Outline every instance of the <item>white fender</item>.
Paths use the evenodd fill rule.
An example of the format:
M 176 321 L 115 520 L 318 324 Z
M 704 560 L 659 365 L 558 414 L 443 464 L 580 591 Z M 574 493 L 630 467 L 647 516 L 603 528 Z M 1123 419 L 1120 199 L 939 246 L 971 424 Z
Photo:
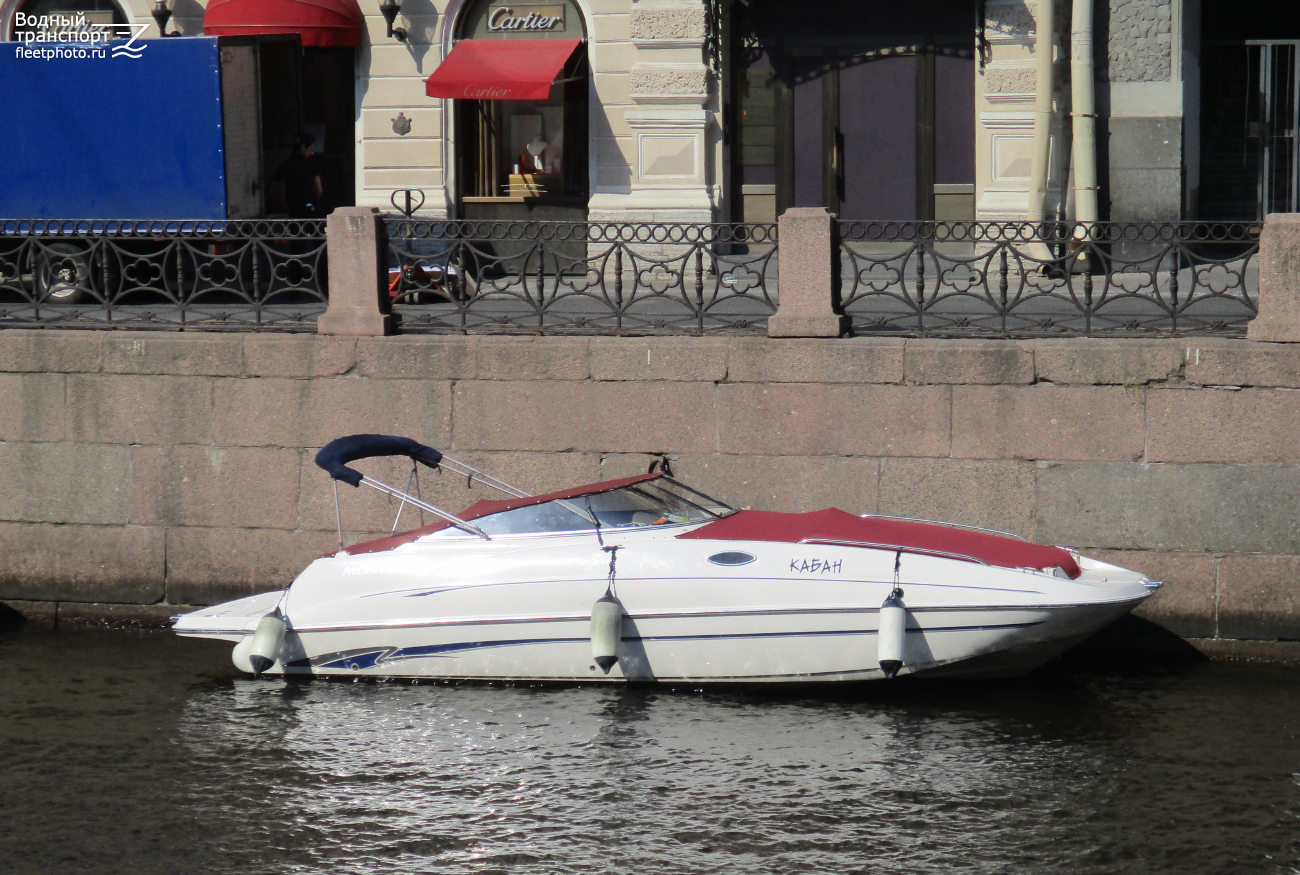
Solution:
M 621 603 L 608 592 L 593 605 L 591 620 L 591 639 L 593 659 L 607 675 L 617 660 L 622 631 L 623 611 Z
M 260 620 L 253 636 L 248 658 L 254 677 L 259 677 L 279 659 L 287 627 L 278 606 Z
M 879 610 L 878 641 L 878 662 L 886 678 L 893 679 L 903 665 L 904 643 L 906 631 L 906 610 L 902 600 L 903 592 L 901 588 L 894 588 Z

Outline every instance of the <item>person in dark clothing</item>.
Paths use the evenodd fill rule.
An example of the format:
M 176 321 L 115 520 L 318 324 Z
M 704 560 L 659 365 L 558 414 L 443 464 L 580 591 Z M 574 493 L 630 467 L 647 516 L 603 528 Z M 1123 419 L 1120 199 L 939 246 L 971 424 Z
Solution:
M 289 214 L 291 218 L 314 218 L 319 217 L 323 203 L 323 188 L 314 157 L 315 136 L 308 132 L 302 132 L 295 150 L 275 171 L 272 179 L 283 183 Z

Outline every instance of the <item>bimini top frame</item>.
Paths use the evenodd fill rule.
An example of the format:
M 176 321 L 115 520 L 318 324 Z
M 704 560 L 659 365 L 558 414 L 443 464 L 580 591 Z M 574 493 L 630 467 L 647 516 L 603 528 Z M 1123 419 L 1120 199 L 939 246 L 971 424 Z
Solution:
M 316 464 L 330 475 L 334 482 L 335 507 L 340 546 L 344 547 L 337 483 L 341 481 L 355 487 L 365 485 L 401 500 L 391 531 L 396 532 L 404 508 L 408 503 L 420 511 L 423 526 L 423 512 L 428 512 L 464 531 L 486 540 L 492 540 L 481 528 L 422 500 L 419 493 L 418 463 L 434 469 L 441 468 L 466 477 L 469 484 L 477 481 L 515 498 L 529 498 L 531 494 L 410 438 L 390 435 L 358 434 L 335 439 L 320 450 L 315 457 Z M 406 456 L 412 460 L 412 469 L 405 491 L 366 476 L 348 464 L 361 459 L 386 456 Z M 560 501 L 564 506 L 585 519 L 595 522 L 586 511 L 567 501 Z
M 447 456 L 410 438 L 390 435 L 358 434 L 335 439 L 321 449 L 315 457 L 316 464 L 330 475 L 334 482 L 335 505 L 340 547 L 344 546 L 337 487 L 339 480 L 354 487 L 365 485 L 401 500 L 393 527 L 395 532 L 404 508 L 408 503 L 422 512 L 426 511 L 469 533 L 490 541 L 489 536 L 478 527 L 419 498 L 418 463 L 434 469 L 442 468 L 492 487 L 513 497 L 528 497 L 529 493 Z M 412 471 L 405 491 L 366 476 L 348 464 L 361 459 L 386 456 L 406 456 L 412 460 Z M 411 494 L 412 483 L 415 487 L 415 495 Z

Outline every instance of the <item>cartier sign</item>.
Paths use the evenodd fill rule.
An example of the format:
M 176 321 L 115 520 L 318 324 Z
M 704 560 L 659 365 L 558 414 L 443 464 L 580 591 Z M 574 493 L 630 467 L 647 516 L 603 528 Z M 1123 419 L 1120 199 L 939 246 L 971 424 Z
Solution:
M 564 5 L 552 6 L 497 6 L 488 8 L 487 29 L 491 32 L 524 31 L 550 31 L 564 28 Z

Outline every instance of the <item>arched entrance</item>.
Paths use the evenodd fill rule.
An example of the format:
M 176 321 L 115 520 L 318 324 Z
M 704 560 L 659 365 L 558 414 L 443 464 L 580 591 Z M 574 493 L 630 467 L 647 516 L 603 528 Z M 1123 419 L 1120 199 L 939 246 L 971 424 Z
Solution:
M 586 29 L 580 9 L 572 1 L 513 3 L 502 0 L 478 0 L 467 6 L 457 25 L 458 45 L 473 40 L 475 55 L 483 58 L 475 75 L 482 77 L 483 87 L 457 90 L 452 109 L 455 128 L 456 206 L 459 216 L 469 219 L 586 221 L 588 194 L 588 106 L 589 68 L 586 52 Z M 503 75 L 498 57 L 535 73 L 551 59 L 552 65 L 562 62 L 554 77 L 529 99 L 514 99 L 521 91 L 493 88 L 491 77 Z M 577 42 L 571 52 L 539 42 L 548 40 Z M 491 95 L 485 99 L 466 99 L 466 94 Z M 499 44 L 503 41 L 519 41 L 507 47 Z M 540 64 L 530 64 L 529 57 L 536 57 Z

